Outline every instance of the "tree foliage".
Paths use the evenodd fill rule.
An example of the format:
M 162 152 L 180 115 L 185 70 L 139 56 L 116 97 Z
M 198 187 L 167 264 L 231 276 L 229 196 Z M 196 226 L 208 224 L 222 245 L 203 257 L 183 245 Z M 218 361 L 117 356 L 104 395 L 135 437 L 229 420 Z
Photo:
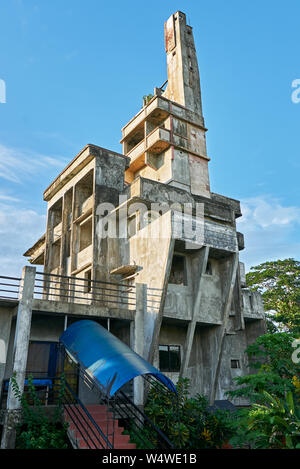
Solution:
M 297 335 L 289 333 L 276 333 L 272 334 L 266 334 L 257 338 L 255 342 L 245 350 L 249 358 L 249 364 L 254 373 L 239 377 L 234 379 L 237 388 L 227 393 L 231 398 L 236 397 L 243 397 L 253 402 L 259 402 L 264 391 L 280 398 L 284 398 L 285 393 L 294 389 L 292 381 L 294 376 L 300 376 L 300 364 L 293 361 L 292 357 L 294 352 L 293 343 Z
M 300 447 L 300 406 L 299 402 L 300 388 L 300 365 L 298 359 L 294 360 L 294 345 L 295 334 L 287 333 L 272 333 L 258 337 L 254 343 L 248 347 L 246 351 L 248 355 L 251 368 L 257 372 L 241 377 L 235 378 L 236 389 L 226 393 L 231 397 L 243 397 L 248 399 L 252 402 L 251 406 L 238 412 L 237 417 L 233 422 L 235 429 L 235 434 L 230 442 L 234 446 L 243 446 L 246 442 L 252 448 L 272 448 L 281 449 L 285 448 L 294 449 Z
M 190 383 L 188 379 L 184 378 L 180 378 L 176 386 L 177 390 L 177 399 L 172 392 L 164 390 L 162 386 L 158 385 L 152 386 L 150 390 L 145 408 L 145 413 L 152 421 L 156 425 L 162 430 L 173 443 L 176 449 L 190 449 L 213 448 L 222 447 L 223 443 L 226 443 L 232 435 L 231 428 L 231 416 L 229 412 L 219 410 L 212 412 L 209 407 L 206 397 L 199 394 L 193 398 L 189 397 L 189 391 Z M 158 436 L 149 434 L 150 438 L 154 438 L 153 443 L 155 448 L 157 447 L 155 439 Z
M 266 313 L 269 333 L 278 330 L 293 331 L 300 332 L 300 262 L 292 258 L 287 259 L 267 262 L 265 262 L 257 266 L 251 267 L 250 272 L 246 274 L 247 284 L 250 289 L 258 291 L 262 294 Z

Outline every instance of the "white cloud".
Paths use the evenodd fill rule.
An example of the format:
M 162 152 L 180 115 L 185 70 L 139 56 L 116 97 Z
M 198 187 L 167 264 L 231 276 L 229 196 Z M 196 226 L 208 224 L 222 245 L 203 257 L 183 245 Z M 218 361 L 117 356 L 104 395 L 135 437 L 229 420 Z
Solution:
M 32 180 L 41 180 L 50 173 L 59 171 L 67 163 L 64 159 L 38 153 L 31 151 L 9 147 L 0 143 L 0 177 L 8 182 L 15 189 L 5 192 L 3 188 L 0 191 L 0 275 L 13 276 L 19 277 L 21 275 L 22 267 L 28 263 L 28 259 L 23 257 L 23 253 L 37 241 L 40 236 L 45 232 L 46 224 L 46 216 L 24 206 L 29 200 L 25 201 L 30 193 L 30 185 Z
M 300 257 L 300 249 L 299 234 L 297 237 L 297 230 L 299 230 L 300 218 L 300 208 L 295 206 L 286 206 L 282 204 L 280 200 L 268 195 L 260 196 L 241 200 L 241 205 L 243 217 L 237 221 L 237 229 L 243 233 L 245 237 L 245 250 L 240 253 L 241 260 L 245 262 L 247 270 L 252 266 L 265 261 L 280 259 L 291 257 L 295 258 Z
M 21 275 L 22 267 L 28 263 L 27 258 L 23 257 L 23 253 L 45 232 L 46 220 L 46 215 L 41 215 L 34 211 L 24 209 L 16 204 L 5 203 L 1 202 L 1 194 L 0 196 L 0 275 L 13 276 L 19 277 Z
M 13 148 L 0 144 L 0 177 L 14 183 L 20 183 L 31 178 L 31 177 L 39 172 L 47 170 L 49 167 L 60 169 L 66 164 L 66 161 L 60 157 L 56 158 L 26 150 Z
M 273 226 L 278 226 L 289 225 L 292 223 L 298 223 L 300 219 L 300 208 L 293 206 L 290 207 L 282 206 L 278 200 L 269 196 L 261 196 L 259 197 L 249 198 L 241 201 L 241 204 L 243 216 L 240 223 L 249 226 L 253 229 L 256 229 L 257 227 L 266 228 Z

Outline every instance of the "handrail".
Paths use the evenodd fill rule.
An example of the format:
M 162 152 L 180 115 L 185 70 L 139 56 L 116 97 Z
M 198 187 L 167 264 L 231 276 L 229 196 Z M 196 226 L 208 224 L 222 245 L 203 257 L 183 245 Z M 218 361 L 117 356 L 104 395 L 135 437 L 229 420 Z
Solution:
M 0 275 L 0 297 L 1 299 L 10 300 L 15 300 L 19 299 L 19 294 L 20 288 L 21 278 L 14 277 L 8 276 L 4 276 Z M 4 287 L 9 287 L 9 290 L 8 288 Z
M 91 449 L 90 443 L 91 441 L 96 448 L 96 445 L 88 431 L 90 430 L 93 436 L 103 449 L 113 449 L 113 445 L 108 438 L 103 432 L 87 409 L 79 398 L 74 392 L 67 382 L 68 381 L 64 381 L 68 391 L 71 395 L 74 400 L 80 407 L 78 408 L 80 416 L 81 428 L 84 428 L 82 424 L 82 419 L 88 426 L 87 432 L 86 439 L 82 431 L 77 424 L 74 417 L 71 416 L 70 410 L 75 415 L 74 409 L 74 405 L 69 401 L 63 403 L 63 406 L 72 421 L 76 427 L 78 431 L 89 447 Z M 105 441 L 105 446 L 101 441 L 100 437 Z
M 88 279 L 82 277 L 68 276 L 60 274 L 56 274 L 43 272 L 36 272 L 36 274 L 40 275 L 57 277 L 70 279 L 77 280 L 81 280 L 85 281 L 111 285 L 124 287 L 129 288 L 135 288 L 135 286 L 134 285 L 130 285 L 130 286 L 124 283 L 119 283 L 104 281 L 100 280 Z
M 80 366 L 79 372 L 83 379 L 89 382 L 92 387 L 97 390 L 99 401 L 102 402 L 108 403 L 108 405 L 113 411 L 115 415 L 119 415 L 122 419 L 130 421 L 126 423 L 132 424 L 131 429 L 136 435 L 138 439 L 143 440 L 148 449 L 153 448 L 153 443 L 148 439 L 144 429 L 145 421 L 150 426 L 157 438 L 157 446 L 163 449 L 172 449 L 173 445 L 166 435 L 151 421 L 151 419 L 136 406 L 121 389 L 113 397 L 108 400 L 106 396 L 96 380 L 91 376 Z
M 136 305 L 136 295 L 135 286 L 130 286 L 126 284 L 116 283 L 64 275 L 36 272 L 34 291 L 35 298 L 40 299 L 53 300 L 57 299 L 65 302 L 84 303 L 90 304 L 90 302 L 97 304 L 110 305 L 115 305 L 124 308 L 134 309 Z
M 61 404 L 80 435 L 90 449 L 99 448 L 98 443 L 102 449 L 113 449 L 114 440 L 110 441 L 108 437 L 99 426 L 82 402 L 72 389 L 66 379 L 61 376 L 50 377 L 47 372 L 43 373 L 39 371 L 38 376 L 44 375 L 42 379 L 48 378 L 52 383 L 51 390 L 47 389 L 46 394 L 48 403 L 50 399 L 52 404 L 57 404 L 57 399 L 55 396 L 55 389 L 54 382 L 60 382 L 63 387 L 62 391 Z M 2 385 L 1 400 L 1 407 L 3 404 L 5 386 L 8 380 L 4 380 Z M 26 376 L 32 375 L 32 373 L 27 372 Z

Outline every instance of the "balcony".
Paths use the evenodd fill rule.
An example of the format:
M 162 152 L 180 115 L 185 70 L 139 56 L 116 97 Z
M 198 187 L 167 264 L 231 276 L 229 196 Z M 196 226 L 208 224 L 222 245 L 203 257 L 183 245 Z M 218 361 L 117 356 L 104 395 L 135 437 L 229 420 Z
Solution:
M 122 138 L 121 143 L 126 139 L 133 133 L 136 132 L 137 128 L 148 118 L 151 116 L 151 118 L 155 118 L 159 113 L 160 119 L 164 119 L 168 116 L 169 112 L 169 101 L 157 96 L 152 98 L 148 104 L 135 116 L 129 121 L 129 123 L 122 128 L 122 133 L 123 137 Z
M 165 150 L 170 146 L 171 142 L 171 136 L 170 131 L 161 127 L 159 127 L 154 130 L 148 135 L 127 154 L 126 156 L 130 157 L 131 162 L 130 163 L 129 171 L 135 172 L 143 167 L 147 164 L 146 153 L 147 151 L 153 155 L 159 154 Z

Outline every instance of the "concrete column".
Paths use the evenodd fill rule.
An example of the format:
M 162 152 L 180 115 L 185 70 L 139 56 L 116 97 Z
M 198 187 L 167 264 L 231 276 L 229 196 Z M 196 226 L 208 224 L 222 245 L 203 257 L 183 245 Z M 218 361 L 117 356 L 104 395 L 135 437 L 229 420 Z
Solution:
M 144 358 L 145 358 L 145 351 L 144 344 L 145 346 L 144 333 L 144 318 L 147 308 L 147 284 L 137 283 L 136 286 L 136 310 L 134 323 L 132 327 L 132 347 L 135 352 Z M 144 382 L 142 377 L 138 377 L 133 380 L 134 386 L 134 403 L 139 406 L 144 406 Z
M 35 281 L 36 268 L 28 266 L 23 268 L 20 293 L 15 336 L 13 354 L 13 371 L 16 375 L 16 381 L 21 392 L 24 390 L 24 384 L 26 368 L 29 342 L 31 325 L 32 309 L 34 285 Z M 8 393 L 7 409 L 11 410 L 20 408 L 20 403 L 13 393 L 10 381 Z
M 34 267 L 27 266 L 23 268 L 17 316 L 17 320 L 13 352 L 13 369 L 20 392 L 22 393 L 24 389 L 24 385 L 27 361 L 29 340 L 30 336 L 32 311 L 33 296 L 36 270 Z M 2 449 L 14 448 L 16 435 L 15 428 L 20 417 L 21 403 L 15 396 L 12 389 L 12 384 L 10 379 L 8 392 L 7 405 L 7 409 L 5 417 L 1 445 Z

